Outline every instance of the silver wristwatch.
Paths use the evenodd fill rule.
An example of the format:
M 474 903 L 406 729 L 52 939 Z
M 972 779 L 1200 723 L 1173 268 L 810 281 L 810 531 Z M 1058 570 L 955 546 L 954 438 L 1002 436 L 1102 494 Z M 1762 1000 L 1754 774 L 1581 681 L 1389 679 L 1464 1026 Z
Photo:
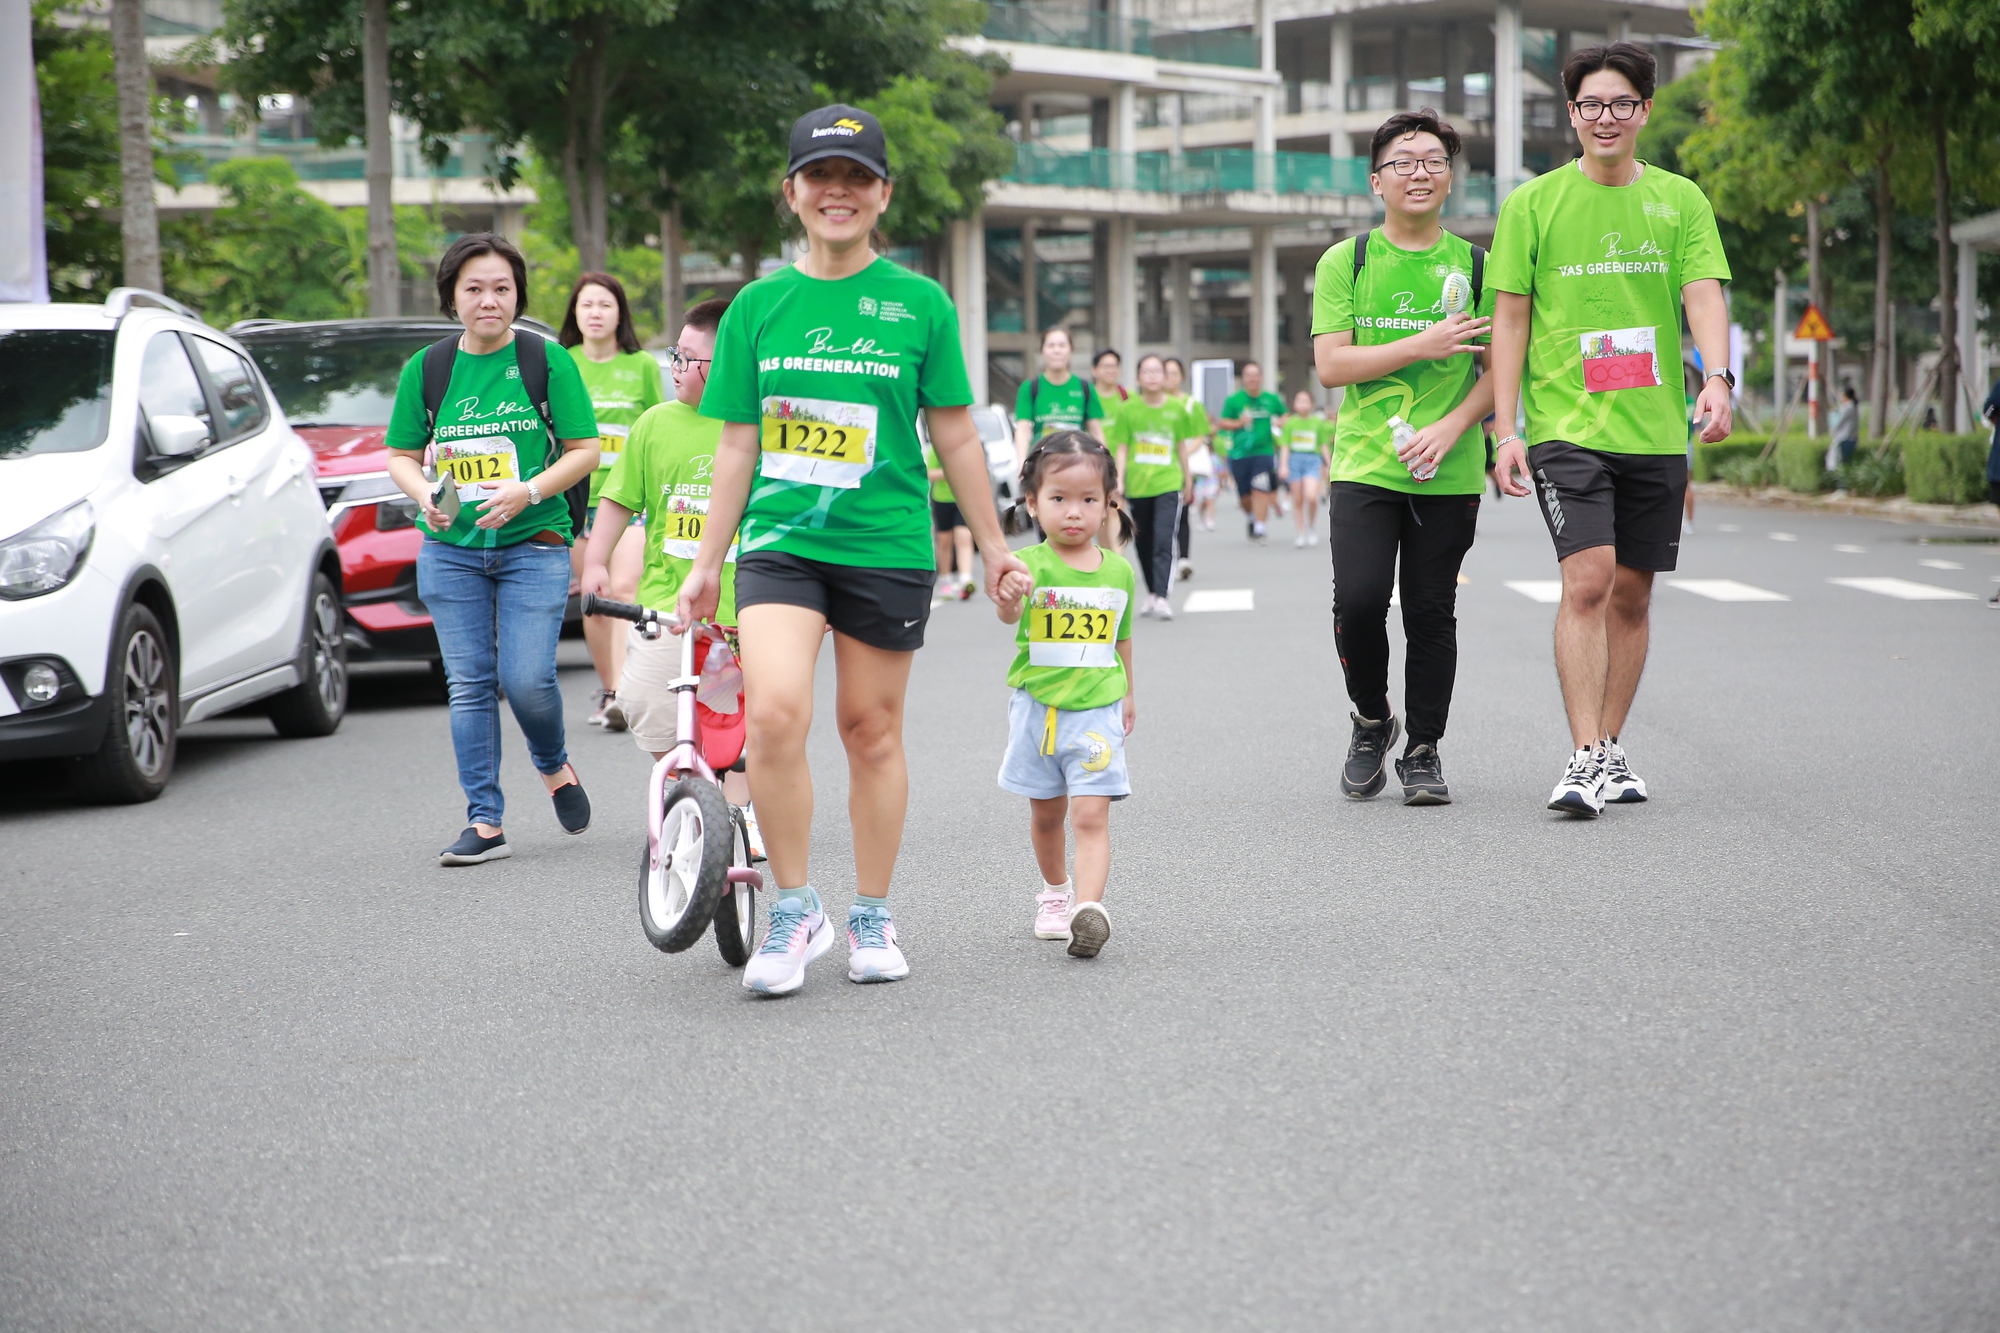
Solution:
M 543 498 L 536 483 L 530 481 L 527 486 L 530 505 L 537 505 L 542 502 Z

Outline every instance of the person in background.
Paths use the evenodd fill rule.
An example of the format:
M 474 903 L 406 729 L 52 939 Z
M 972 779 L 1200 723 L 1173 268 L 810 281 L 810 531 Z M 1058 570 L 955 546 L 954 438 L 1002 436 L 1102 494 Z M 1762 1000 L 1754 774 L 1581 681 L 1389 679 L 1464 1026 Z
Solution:
M 1071 372 L 1072 342 L 1067 329 L 1055 325 L 1043 333 L 1040 353 L 1043 371 L 1020 386 L 1015 403 L 1015 440 L 1018 460 L 1024 461 L 1034 442 L 1046 434 L 1063 429 L 1085 430 L 1101 441 L 1106 408 L 1091 382 Z
M 468 808 L 468 827 L 438 858 L 447 866 L 478 864 L 512 855 L 501 824 L 499 701 L 502 687 L 565 833 L 581 834 L 590 824 L 590 802 L 566 753 L 562 699 L 556 677 L 556 651 L 569 591 L 572 526 L 566 491 L 597 471 L 600 433 L 582 379 L 568 350 L 512 327 L 527 305 L 526 262 L 519 250 L 499 234 L 471 233 L 452 243 L 439 261 L 436 283 L 442 310 L 464 325 L 434 422 L 425 402 L 423 364 L 429 349 L 414 354 L 401 373 L 386 439 L 389 476 L 421 510 L 423 540 L 417 563 L 418 593 L 432 615 L 448 676 L 452 740 Z M 546 361 L 546 419 L 526 388 L 523 362 Z M 457 479 L 455 517 L 437 507 L 449 492 L 423 476 L 428 445 L 442 480 Z
M 1130 396 L 1121 383 L 1122 367 L 1122 357 L 1115 349 L 1105 348 L 1098 351 L 1092 359 L 1092 368 L 1094 387 L 1099 397 L 1109 409 Z
M 1185 463 L 1198 436 L 1191 435 L 1185 408 L 1166 394 L 1162 358 L 1148 352 L 1137 364 L 1140 393 L 1116 406 L 1106 427 L 1107 446 L 1118 463 L 1112 478 L 1130 515 L 1139 545 L 1138 559 L 1150 596 L 1139 614 L 1164 620 L 1174 619 L 1168 596 L 1173 583 L 1173 546 L 1179 512 L 1192 497 Z
M 1301 390 L 1295 395 L 1292 414 L 1285 418 L 1279 430 L 1281 453 L 1280 474 L 1290 486 L 1296 532 L 1295 547 L 1305 547 L 1316 543 L 1321 486 L 1335 433 L 1335 422 L 1318 414 L 1309 390 Z
M 978 589 L 973 574 L 973 537 L 956 502 L 949 482 L 933 448 L 927 439 L 923 443 L 924 458 L 929 478 L 936 565 L 936 579 L 933 601 L 969 600 Z
M 1992 430 L 1986 472 L 1988 500 L 2000 507 L 2000 381 L 1995 381 L 1982 408 L 1982 417 Z M 1995 595 L 1989 599 L 1989 604 L 2000 609 L 2000 591 L 1996 591 Z
M 1247 519 L 1248 537 L 1258 545 L 1266 541 L 1266 521 L 1275 488 L 1273 423 L 1285 410 L 1282 398 L 1265 390 L 1261 367 L 1254 361 L 1246 361 L 1240 371 L 1241 387 L 1224 402 L 1219 427 L 1235 433 L 1229 449 L 1229 461 L 1241 507 Z
M 1163 363 L 1166 389 L 1169 397 L 1181 405 L 1188 418 L 1189 438 L 1194 440 L 1193 452 L 1188 461 L 1192 501 L 1181 504 L 1177 526 L 1177 561 L 1175 569 L 1175 581 L 1184 581 L 1192 577 L 1191 550 L 1192 514 L 1201 497 L 1205 486 L 1209 511 L 1208 528 L 1213 529 L 1214 462 L 1207 443 L 1214 428 L 1203 406 L 1186 392 L 1185 370 L 1179 358 L 1167 357 Z
M 584 529 L 572 546 L 572 578 L 580 583 L 587 540 L 597 516 L 597 503 L 633 424 L 647 409 L 665 400 L 659 361 L 642 349 L 634 328 L 627 296 L 618 278 L 602 272 L 584 273 L 575 282 L 559 334 L 559 342 L 573 353 L 578 371 L 590 396 L 600 433 L 600 466 L 591 479 Z M 624 730 L 627 723 L 616 698 L 628 639 L 621 624 L 605 617 L 594 616 L 583 619 L 584 636 L 601 685 L 589 723 L 614 732 Z M 643 520 L 633 518 L 619 538 L 609 560 L 609 583 L 600 593 L 620 602 L 633 600 L 645 561 Z
M 1858 448 L 1859 416 L 1856 388 L 1850 383 L 1843 388 L 1841 403 L 1832 422 L 1831 434 L 1836 450 L 1837 466 L 1851 462 Z

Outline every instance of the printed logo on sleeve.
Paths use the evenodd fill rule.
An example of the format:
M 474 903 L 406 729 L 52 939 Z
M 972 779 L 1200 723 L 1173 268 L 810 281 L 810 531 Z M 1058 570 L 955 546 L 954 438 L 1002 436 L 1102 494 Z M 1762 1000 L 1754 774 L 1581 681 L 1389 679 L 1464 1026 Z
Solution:
M 1583 375 L 1587 392 L 1596 393 L 1640 387 L 1656 387 L 1662 384 L 1656 349 L 1656 330 L 1650 327 L 1584 333 L 1580 338 Z

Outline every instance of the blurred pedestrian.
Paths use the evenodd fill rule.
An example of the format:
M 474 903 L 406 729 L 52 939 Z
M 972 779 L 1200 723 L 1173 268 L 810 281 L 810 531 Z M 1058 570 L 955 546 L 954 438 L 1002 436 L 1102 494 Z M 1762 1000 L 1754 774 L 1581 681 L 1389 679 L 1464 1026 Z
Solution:
M 1131 396 L 1121 383 L 1122 369 L 1122 357 L 1115 349 L 1105 348 L 1098 351 L 1093 358 L 1092 367 L 1094 386 L 1099 396 L 1108 410 Z
M 1101 441 L 1106 407 L 1090 380 L 1072 374 L 1073 345 L 1068 330 L 1054 325 L 1043 333 L 1040 351 L 1042 372 L 1021 385 L 1015 404 L 1015 439 L 1018 461 L 1024 461 L 1034 442 L 1052 431 L 1067 429 L 1085 430 Z

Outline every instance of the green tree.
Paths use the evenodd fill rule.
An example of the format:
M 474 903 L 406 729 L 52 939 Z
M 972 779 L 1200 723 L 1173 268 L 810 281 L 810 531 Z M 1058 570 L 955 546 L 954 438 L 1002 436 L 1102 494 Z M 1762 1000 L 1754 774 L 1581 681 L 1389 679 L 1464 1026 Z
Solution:
M 365 254 L 365 233 L 344 222 L 339 212 L 301 189 L 290 165 L 279 157 L 233 159 L 215 166 L 210 177 L 227 202 L 193 228 L 169 257 L 169 284 L 219 328 L 242 318 L 331 319 L 358 315 L 364 297 L 357 247 Z

